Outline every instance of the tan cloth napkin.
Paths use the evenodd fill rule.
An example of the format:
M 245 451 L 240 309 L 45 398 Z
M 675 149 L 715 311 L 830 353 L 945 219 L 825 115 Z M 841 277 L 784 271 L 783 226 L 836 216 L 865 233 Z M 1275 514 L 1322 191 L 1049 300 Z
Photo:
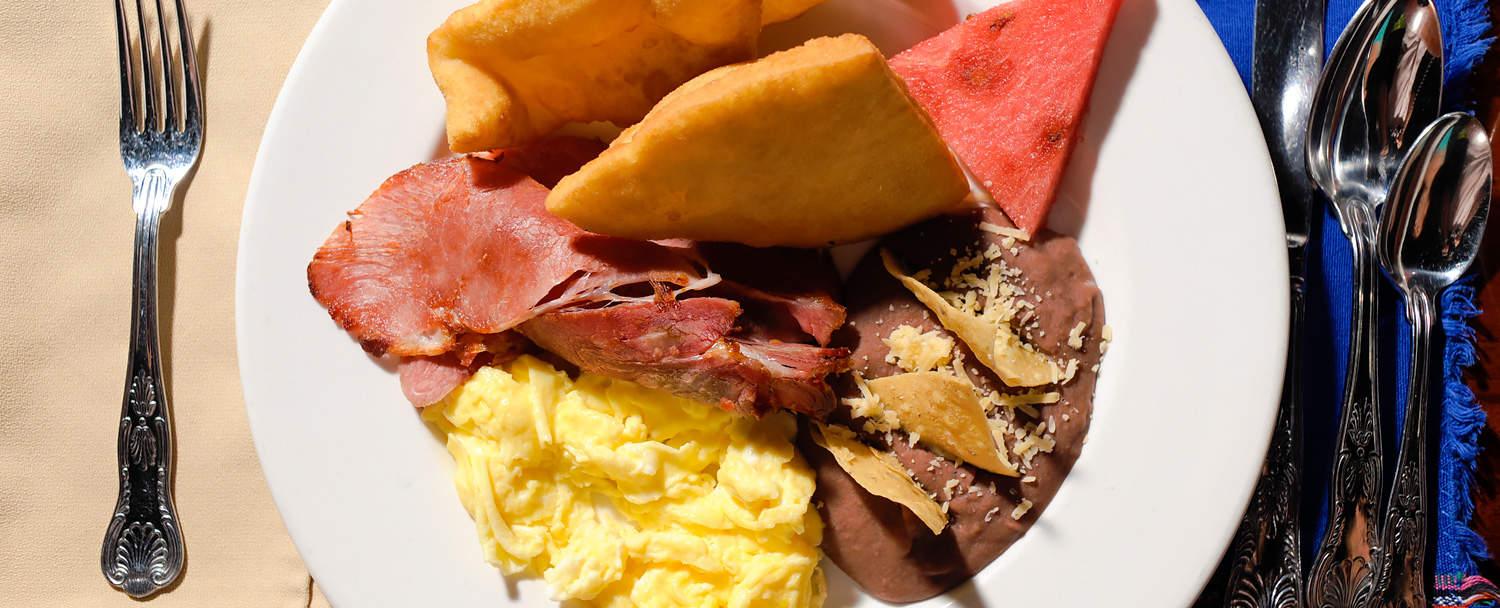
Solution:
M 140 606 L 107 585 L 99 571 L 100 542 L 115 499 L 115 437 L 126 359 L 133 220 L 117 147 L 118 77 L 111 3 L 106 0 L 10 0 L 0 3 L 0 605 L 23 607 Z M 270 498 L 248 432 L 234 353 L 233 276 L 242 202 L 263 127 L 286 72 L 327 0 L 186 0 L 206 59 L 207 137 L 201 164 L 183 203 L 165 219 L 162 258 L 162 332 L 178 436 L 177 502 L 189 552 L 180 585 L 145 606 L 289 608 L 307 606 L 315 593 Z

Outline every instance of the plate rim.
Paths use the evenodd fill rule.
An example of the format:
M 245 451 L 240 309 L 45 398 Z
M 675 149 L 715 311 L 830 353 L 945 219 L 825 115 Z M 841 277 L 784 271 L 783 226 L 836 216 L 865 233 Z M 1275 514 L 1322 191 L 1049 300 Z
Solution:
M 315 43 L 324 37 L 342 13 L 360 4 L 377 0 L 331 0 L 310 30 L 284 80 L 263 129 L 248 182 L 236 247 L 235 292 L 234 296 L 236 355 L 246 413 L 259 462 L 264 462 L 269 445 L 256 430 L 259 417 L 251 400 L 248 368 L 255 368 L 243 337 L 247 329 L 247 294 L 251 291 L 244 268 L 249 260 L 248 249 L 244 246 L 251 231 L 251 222 L 247 221 L 258 207 L 264 185 L 261 170 L 271 152 L 269 144 L 279 133 L 289 107 L 290 92 L 304 77 Z M 263 473 L 280 517 L 310 573 L 320 568 L 304 558 L 303 544 L 293 532 L 293 525 L 283 507 L 286 502 L 272 479 L 272 473 L 262 465 Z M 1241 123 L 1261 133 L 1247 94 L 1223 100 L 1230 105 L 1223 120 Z M 1262 413 L 1264 433 L 1255 433 L 1255 441 L 1261 454 L 1269 445 L 1279 397 Z M 1271 189 L 1276 190 L 1268 152 L 1263 148 L 1257 148 L 1241 160 L 1252 161 L 1262 166 L 1253 171 L 1266 175 Z M 1219 44 L 1210 53 L 1217 56 L 1221 71 L 1238 75 L 1226 50 Z M 1248 483 L 1238 484 L 1241 507 L 1248 504 L 1257 476 L 1252 469 Z M 1201 588 L 1215 571 L 1218 563 L 1206 563 L 1201 566 L 1200 578 L 1195 588 Z M 1220 534 L 1222 547 L 1227 548 L 1240 518 L 1236 511 L 1231 525 Z M 1212 26 L 1205 15 L 1193 5 L 1197 26 L 1212 34 Z M 1288 344 L 1283 336 L 1267 348 L 1279 353 L 1278 359 L 1284 359 Z M 1279 302 L 1287 302 L 1290 288 L 1283 284 L 1278 292 Z M 1279 396 L 1283 377 L 1278 373 L 1275 379 L 1275 394 Z M 1285 336 L 1288 322 L 1283 320 L 1276 335 Z M 1279 259 L 1269 262 L 1285 269 L 1286 260 Z M 1060 497 L 1069 485 L 1065 482 L 1059 490 Z M 1145 0 L 1157 4 L 1173 0 Z M 1281 213 L 1278 205 L 1274 212 L 1279 220 Z M 953 0 L 960 5 L 967 0 Z M 1238 115 L 1237 121 L 1230 114 Z

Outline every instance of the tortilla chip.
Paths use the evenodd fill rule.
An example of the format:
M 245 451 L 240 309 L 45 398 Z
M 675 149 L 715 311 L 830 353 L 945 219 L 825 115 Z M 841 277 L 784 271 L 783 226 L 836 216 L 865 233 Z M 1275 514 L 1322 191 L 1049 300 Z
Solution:
M 814 442 L 834 456 L 840 467 L 863 488 L 871 493 L 904 506 L 921 520 L 933 534 L 941 534 L 947 523 L 947 516 L 940 506 L 906 473 L 904 468 L 891 454 L 879 451 L 859 441 L 851 430 L 840 427 L 816 424 L 811 427 L 811 436 Z
M 984 407 L 967 382 L 943 372 L 914 372 L 869 380 L 868 386 L 886 409 L 894 410 L 903 429 L 916 435 L 918 442 L 937 448 L 951 457 L 1001 475 L 1018 476 L 1018 471 L 1002 454 L 991 433 Z
M 1014 333 L 1008 323 L 992 323 L 956 308 L 924 283 L 906 274 L 888 250 L 882 250 L 881 254 L 886 270 L 937 316 L 940 323 L 967 344 L 981 363 L 996 373 L 1002 382 L 1012 387 L 1032 387 L 1056 383 L 1064 378 L 1062 369 L 1040 353 L 1025 347 L 1019 336 Z

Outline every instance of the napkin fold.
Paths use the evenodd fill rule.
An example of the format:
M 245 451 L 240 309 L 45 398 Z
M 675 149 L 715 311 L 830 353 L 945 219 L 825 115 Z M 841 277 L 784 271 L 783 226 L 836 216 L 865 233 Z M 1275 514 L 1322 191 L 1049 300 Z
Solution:
M 1436 548 L 1437 606 L 1456 605 L 1488 586 L 1476 573 L 1476 560 L 1489 557 L 1483 540 L 1468 527 L 1473 510 L 1470 492 L 1479 432 L 1485 416 L 1460 376 L 1474 361 L 1473 331 L 1468 324 L 1478 313 L 1468 281 L 1462 281 L 1443 295 L 1444 361 L 1442 398 L 1432 404 L 1441 423 L 1437 469 Z M 1303 344 L 1303 395 L 1306 420 L 1306 463 L 1304 473 L 1304 547 L 1309 565 L 1326 519 L 1328 478 L 1346 364 L 1352 295 L 1351 248 L 1326 204 L 1323 213 L 1315 213 L 1310 250 L 1308 311 Z M 1444 103 L 1446 110 L 1470 109 L 1473 100 L 1467 95 L 1469 77 L 1492 43 L 1487 3 L 1483 0 L 1435 0 L 1444 35 L 1446 80 Z M 1382 318 L 1383 397 L 1389 410 L 1382 412 L 1387 429 L 1400 428 L 1407 385 L 1408 328 L 1397 293 L 1388 285 L 1383 285 L 1380 303 Z M 1252 56 L 1254 0 L 1199 0 L 1199 4 L 1217 31 L 1248 86 Z M 1354 0 L 1328 0 L 1326 47 L 1330 49 L 1360 3 Z M 1387 463 L 1396 457 L 1395 433 L 1387 433 Z
M 266 487 L 249 435 L 237 371 L 233 317 L 234 263 L 242 202 L 263 126 L 284 77 L 326 0 L 186 0 L 198 40 L 206 92 L 206 140 L 198 173 L 164 223 L 161 258 L 161 330 L 177 439 L 176 497 L 188 551 L 179 585 L 142 605 L 108 586 L 100 572 L 100 545 L 116 496 L 116 435 L 124 381 L 130 301 L 133 218 L 118 146 L 119 83 L 111 2 L 0 1 L 0 187 L 0 606 L 86 608 L 99 606 L 304 608 L 313 594 L 308 574 L 286 533 Z

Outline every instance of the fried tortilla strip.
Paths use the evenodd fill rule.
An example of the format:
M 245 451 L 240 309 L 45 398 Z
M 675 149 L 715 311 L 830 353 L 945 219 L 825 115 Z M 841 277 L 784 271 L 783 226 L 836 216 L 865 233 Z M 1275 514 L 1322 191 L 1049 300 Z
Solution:
M 859 441 L 852 432 L 842 427 L 815 424 L 810 428 L 812 440 L 833 455 L 839 466 L 863 488 L 871 493 L 902 505 L 919 518 L 933 534 L 941 534 L 947 523 L 947 516 L 942 509 L 906 472 L 892 454 L 879 451 Z
M 996 373 L 1004 384 L 1015 387 L 1031 387 L 1051 384 L 1064 379 L 1064 373 L 1059 367 L 1039 352 L 1026 347 L 1006 322 L 994 323 L 958 309 L 921 281 L 905 273 L 889 251 L 882 249 L 881 254 L 886 270 L 937 316 L 940 323 L 960 338 L 974 353 L 981 363 Z
M 895 412 L 903 429 L 916 435 L 918 442 L 934 447 L 957 459 L 995 473 L 1014 477 L 1020 475 L 1014 465 L 1007 461 L 995 443 L 983 406 L 968 383 L 952 375 L 941 372 L 914 372 L 868 380 L 869 389 L 878 396 L 882 406 Z

